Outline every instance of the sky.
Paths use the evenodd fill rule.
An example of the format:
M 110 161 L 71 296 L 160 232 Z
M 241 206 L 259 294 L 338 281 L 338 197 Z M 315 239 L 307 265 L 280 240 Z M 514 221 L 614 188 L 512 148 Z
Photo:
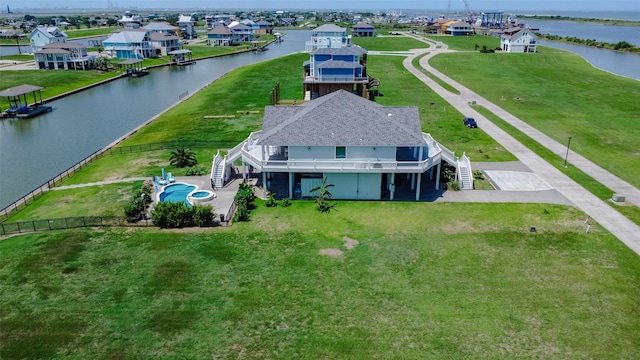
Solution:
M 325 9 L 346 10 L 379 10 L 384 11 L 405 9 L 446 10 L 449 6 L 453 10 L 464 9 L 464 0 L 313 0 L 239 0 L 233 1 L 211 0 L 1 0 L 2 11 L 6 13 L 6 5 L 16 9 L 40 8 L 47 9 L 61 8 L 78 9 L 88 8 L 153 9 L 197 8 L 212 9 L 277 9 L 281 10 L 298 9 L 321 10 Z M 640 0 L 490 0 L 467 0 L 472 11 L 476 12 L 489 11 L 555 11 L 629 11 L 636 12 L 640 11 Z

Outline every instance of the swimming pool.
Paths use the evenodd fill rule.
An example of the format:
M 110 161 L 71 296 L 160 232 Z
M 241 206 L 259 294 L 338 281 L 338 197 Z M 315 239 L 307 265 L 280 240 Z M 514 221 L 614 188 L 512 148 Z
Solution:
M 158 195 L 158 202 L 183 202 L 190 206 L 195 202 L 201 202 L 213 199 L 216 195 L 212 192 L 208 190 L 197 190 L 197 186 L 185 183 L 176 183 L 165 186 L 163 189 Z

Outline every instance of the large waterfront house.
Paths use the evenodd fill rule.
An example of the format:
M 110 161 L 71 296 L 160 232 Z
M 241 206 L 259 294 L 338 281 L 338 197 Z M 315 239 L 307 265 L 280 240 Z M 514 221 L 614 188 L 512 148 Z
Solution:
M 474 33 L 473 27 L 468 23 L 464 21 L 458 21 L 447 25 L 445 33 L 454 36 L 460 36 L 473 35 Z
M 304 63 L 304 69 L 303 86 L 305 94 L 305 99 L 309 100 L 326 95 L 340 89 L 351 92 L 363 97 L 368 97 L 367 85 L 369 84 L 369 79 L 366 72 L 366 65 L 367 53 L 366 49 L 356 46 L 346 46 L 338 48 L 321 48 L 310 52 L 310 60 Z
M 124 30 L 118 33 L 113 34 L 103 41 L 103 45 L 104 51 L 114 57 L 124 59 L 140 59 L 155 56 L 156 50 L 151 43 L 149 33 L 143 29 L 138 29 L 136 30 Z
M 225 25 L 220 24 L 208 31 L 207 36 L 207 44 L 214 46 L 229 46 L 237 44 L 233 32 Z
M 62 31 L 58 28 L 54 26 L 41 26 L 36 28 L 31 32 L 30 37 L 30 42 L 33 52 L 39 51 L 43 49 L 45 45 L 55 43 L 64 43 L 67 39 L 67 35 Z
M 342 28 L 333 24 L 326 24 L 311 30 L 311 40 L 305 43 L 305 47 L 306 51 L 311 51 L 322 48 L 338 48 L 351 45 L 351 35 L 347 35 L 347 28 Z
M 126 29 L 136 29 L 140 28 L 142 23 L 142 19 L 139 15 L 131 13 L 130 11 L 126 11 L 122 18 L 117 22 L 121 25 Z
M 359 22 L 353 26 L 352 29 L 352 33 L 353 37 L 373 37 L 375 34 L 375 28 L 371 25 L 364 22 Z
M 52 43 L 44 45 L 43 49 L 34 52 L 35 65 L 38 69 L 55 70 L 88 70 L 92 68 L 92 64 L 95 59 L 95 55 L 87 55 L 87 46 L 77 43 L 65 42 L 59 43 Z
M 506 52 L 521 53 L 535 53 L 537 44 L 537 38 L 530 29 L 522 29 L 514 34 L 510 35 L 505 34 L 501 36 L 501 42 L 500 46 L 502 51 Z
M 254 34 L 260 35 L 261 34 L 272 34 L 273 32 L 273 25 L 266 21 L 262 20 L 251 24 Z
M 252 27 L 238 22 L 234 22 L 227 27 L 231 30 L 232 34 L 235 43 L 242 42 L 249 42 L 253 40 L 254 33 Z
M 275 193 L 280 197 L 305 198 L 316 196 L 311 190 L 316 187 L 326 178 L 328 183 L 333 184 L 331 191 L 334 199 L 374 200 L 421 199 L 421 192 L 431 188 L 438 189 L 441 163 L 445 161 L 457 167 L 462 188 L 473 188 L 470 165 L 466 155 L 460 160 L 434 140 L 429 134 L 422 132 L 418 107 L 391 107 L 383 106 L 343 90 L 338 91 L 297 106 L 266 106 L 264 114 L 262 130 L 254 133 L 223 157 L 218 153 L 214 158 L 211 175 L 212 185 L 219 187 L 229 178 L 234 161 L 241 158 L 243 165 L 243 177 L 249 172 L 258 173 L 265 195 L 270 192 Z
M 193 39 L 197 37 L 195 29 L 195 20 L 189 15 L 179 15 L 178 26 L 183 37 L 187 39 Z

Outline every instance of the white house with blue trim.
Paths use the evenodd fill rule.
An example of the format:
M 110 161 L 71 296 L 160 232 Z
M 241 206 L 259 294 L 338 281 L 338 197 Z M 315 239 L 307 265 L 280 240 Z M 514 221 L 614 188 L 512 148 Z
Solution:
M 321 48 L 310 52 L 310 61 L 303 63 L 305 70 L 303 79 L 303 83 L 305 94 L 305 99 L 310 100 L 328 94 L 340 89 L 355 93 L 360 96 L 367 97 L 367 86 L 370 80 L 366 72 L 366 66 L 367 50 L 357 46 L 347 46 L 349 47 L 331 48 Z
M 31 32 L 30 37 L 30 44 L 32 48 L 33 52 L 39 51 L 43 50 L 44 46 L 49 44 L 56 43 L 65 43 L 67 39 L 67 35 L 62 31 L 58 28 L 54 26 L 41 26 L 36 28 Z
M 512 35 L 505 34 L 501 36 L 501 47 L 502 51 L 506 52 L 517 53 L 535 53 L 537 49 L 537 38 L 530 29 L 523 29 Z
M 459 169 L 465 167 L 471 175 L 470 164 L 464 155 L 462 161 L 426 133 L 422 132 L 418 107 L 391 107 L 383 106 L 346 91 L 340 90 L 298 106 L 266 106 L 262 130 L 253 133 L 224 157 L 219 154 L 214 158 L 211 176 L 212 185 L 220 188 L 228 178 L 234 161 L 241 158 L 243 165 L 242 175 L 246 176 L 249 167 L 258 172 L 265 195 L 269 192 L 277 193 L 278 197 L 305 198 L 316 196 L 311 190 L 319 185 L 327 177 L 327 182 L 334 185 L 331 189 L 334 199 L 373 200 L 395 200 L 401 186 L 405 196 L 409 193 L 410 199 L 420 200 L 422 189 L 433 184 L 434 189 L 438 189 L 441 164 L 444 160 Z
M 311 40 L 305 43 L 305 47 L 306 51 L 311 51 L 322 48 L 338 48 L 351 45 L 351 35 L 347 35 L 347 29 L 331 24 L 326 24 L 311 30 Z

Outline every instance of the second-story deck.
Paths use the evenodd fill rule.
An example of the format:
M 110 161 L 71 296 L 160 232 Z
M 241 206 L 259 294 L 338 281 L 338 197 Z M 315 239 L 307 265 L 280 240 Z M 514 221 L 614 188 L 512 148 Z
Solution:
M 377 159 L 373 158 L 357 159 L 350 158 L 340 159 L 289 159 L 287 152 L 277 147 L 256 145 L 262 132 L 258 131 L 251 134 L 249 138 L 228 152 L 227 158 L 229 162 L 241 157 L 246 162 L 263 172 L 329 172 L 333 171 L 359 173 L 387 173 L 391 172 L 414 173 L 422 173 L 436 165 L 442 160 L 453 162 L 457 161 L 453 152 L 443 147 L 428 134 L 423 132 L 423 137 L 428 145 L 425 150 L 428 155 L 420 159 L 415 155 L 413 160 L 409 160 L 410 157 L 403 156 L 396 159 Z

